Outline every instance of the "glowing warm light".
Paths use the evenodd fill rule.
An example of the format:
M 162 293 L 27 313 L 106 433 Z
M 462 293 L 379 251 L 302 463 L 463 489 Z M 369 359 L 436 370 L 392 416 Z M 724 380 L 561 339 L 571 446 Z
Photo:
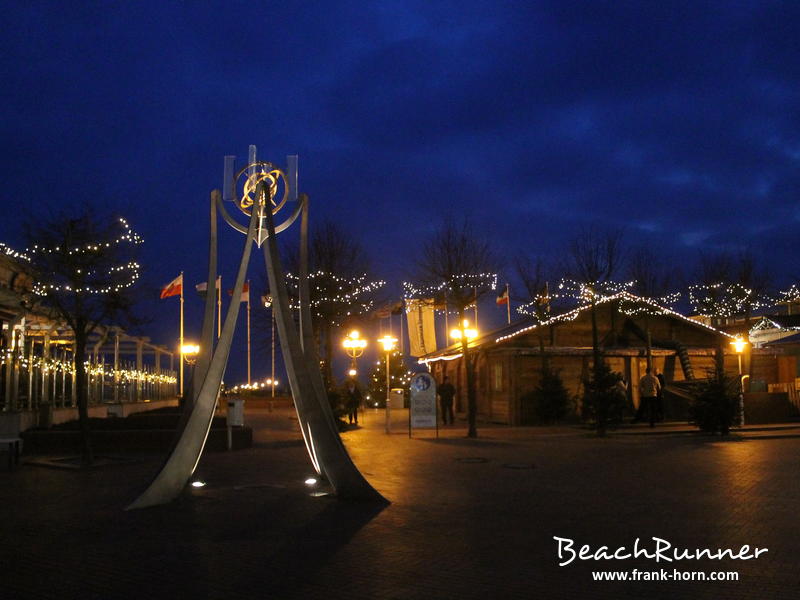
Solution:
M 198 481 L 193 481 L 191 484 L 191 486 L 197 488 L 201 488 L 205 486 L 206 484 L 205 482 L 197 480 Z
M 364 349 L 367 345 L 367 339 L 360 339 L 360 332 L 353 329 L 343 341 L 342 344 L 347 354 L 353 358 L 357 358 L 363 353 Z
M 741 354 L 744 350 L 747 344 L 747 343 L 742 337 L 737 337 L 734 341 L 730 342 L 734 347 L 736 353 Z
M 393 350 L 395 345 L 398 341 L 398 339 L 393 337 L 389 335 L 386 335 L 382 338 L 378 339 L 378 342 L 382 344 L 384 351 L 389 352 Z
M 307 478 L 304 483 L 307 485 L 312 486 L 317 484 L 317 479 L 312 477 L 308 478 Z
M 451 330 L 450 334 L 451 338 L 457 340 L 461 340 L 463 335 L 468 341 L 473 339 L 477 337 L 478 333 L 476 329 L 469 327 L 469 322 L 467 319 L 463 319 L 462 328 L 455 328 Z
M 352 368 L 348 370 L 348 376 L 353 377 L 355 377 L 357 374 L 357 370 L 353 368 Z
M 185 344 L 181 346 L 181 353 L 184 355 L 194 355 L 198 354 L 200 350 L 200 346 L 196 344 Z

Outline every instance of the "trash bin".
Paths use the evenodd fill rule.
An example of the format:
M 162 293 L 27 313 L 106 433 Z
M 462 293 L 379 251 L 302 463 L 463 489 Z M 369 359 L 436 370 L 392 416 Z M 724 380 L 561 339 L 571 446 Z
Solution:
M 244 416 L 243 412 L 244 400 L 236 398 L 229 398 L 227 406 L 227 427 L 240 426 L 244 426 Z
M 389 405 L 392 410 L 396 409 L 400 409 L 404 408 L 404 393 L 403 389 L 395 388 L 396 389 L 391 389 L 389 397 Z

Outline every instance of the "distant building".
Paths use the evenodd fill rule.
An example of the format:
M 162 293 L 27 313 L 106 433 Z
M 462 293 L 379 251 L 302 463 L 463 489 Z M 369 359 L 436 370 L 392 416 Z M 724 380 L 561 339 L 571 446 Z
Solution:
M 731 344 L 734 336 L 670 310 L 658 307 L 625 291 L 599 301 L 596 306 L 599 337 L 604 358 L 612 370 L 621 373 L 627 382 L 631 407 L 639 407 L 638 383 L 646 368 L 647 332 L 649 328 L 653 371 L 663 374 L 667 383 L 665 398 L 665 417 L 675 419 L 687 419 L 690 381 L 704 378 L 713 367 L 715 350 L 721 346 L 725 351 L 725 369 L 738 378 L 739 358 Z M 553 317 L 539 326 L 531 320 L 523 320 L 479 337 L 470 343 L 470 349 L 477 355 L 476 371 L 478 416 L 481 420 L 512 425 L 533 423 L 533 411 L 521 401 L 524 395 L 536 388 L 540 377 L 542 350 L 548 356 L 551 367 L 559 371 L 566 387 L 578 400 L 575 411 L 579 413 L 584 383 L 589 377 L 593 359 L 590 308 L 583 306 Z M 419 362 L 427 365 L 439 382 L 446 374 L 457 386 L 456 411 L 462 414 L 466 412 L 466 379 L 460 346 L 454 345 L 419 358 Z M 746 380 L 763 386 L 780 381 L 777 356 L 784 356 L 781 350 L 748 348 L 742 358 L 742 371 Z M 642 308 L 659 314 L 637 314 Z
M 0 436 L 14 434 L 36 425 L 44 426 L 77 418 L 73 372 L 74 354 L 74 335 L 47 307 L 33 305 L 31 291 L 33 283 L 22 255 L 0 243 L 0 378 Z M 177 403 L 177 389 L 173 353 L 166 348 L 151 344 L 149 338 L 129 335 L 119 327 L 100 328 L 90 337 L 87 352 L 90 416 L 104 417 L 110 414 L 121 415 L 156 407 L 158 402 Z

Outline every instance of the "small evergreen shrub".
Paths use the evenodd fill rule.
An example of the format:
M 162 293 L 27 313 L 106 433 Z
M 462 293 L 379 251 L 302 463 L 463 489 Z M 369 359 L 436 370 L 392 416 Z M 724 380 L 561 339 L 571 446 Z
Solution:
M 698 384 L 695 399 L 690 405 L 690 420 L 697 425 L 702 432 L 728 434 L 731 426 L 735 420 L 739 402 L 739 384 L 737 379 L 729 376 L 721 370 L 711 371 L 707 381 Z
M 583 418 L 594 422 L 597 432 L 602 435 L 609 426 L 615 426 L 622 422 L 627 402 L 625 397 L 616 390 L 617 377 L 605 361 L 601 361 L 597 367 L 593 368 L 589 379 L 584 382 L 583 411 Z
M 526 412 L 529 420 L 540 423 L 552 423 L 562 421 L 571 409 L 572 399 L 562 380 L 558 371 L 552 369 L 546 364 L 542 369 L 540 382 L 536 389 L 524 395 L 521 400 L 523 407 L 527 408 Z

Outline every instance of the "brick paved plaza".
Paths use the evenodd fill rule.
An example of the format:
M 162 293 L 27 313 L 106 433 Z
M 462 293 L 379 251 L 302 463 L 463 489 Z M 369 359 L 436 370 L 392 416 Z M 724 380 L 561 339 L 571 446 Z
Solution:
M 23 464 L 17 471 L 0 473 L 2 598 L 572 598 L 793 598 L 798 595 L 800 542 L 797 513 L 800 508 L 800 442 L 792 429 L 764 439 L 755 434 L 726 441 L 694 435 L 616 435 L 601 441 L 575 428 L 481 428 L 478 440 L 466 440 L 464 428 L 447 429 L 436 441 L 428 431 L 409 439 L 398 414 L 393 435 L 383 433 L 383 412 L 367 414 L 366 425 L 343 436 L 357 465 L 393 504 L 384 508 L 342 503 L 325 496 L 311 496 L 303 481 L 312 471 L 290 412 L 249 411 L 246 420 L 256 430 L 253 449 L 204 455 L 198 473 L 209 485 L 188 492 L 174 505 L 128 513 L 121 509 L 147 481 L 162 457 L 142 457 L 138 462 L 80 472 Z M 574 539 L 576 545 L 631 547 L 637 536 L 652 547 L 654 535 L 684 549 L 766 547 L 769 551 L 756 560 L 685 560 L 667 565 L 650 560 L 577 561 L 559 568 L 554 536 Z M 663 567 L 685 571 L 738 571 L 739 582 L 593 582 L 591 571 L 658 571 Z

